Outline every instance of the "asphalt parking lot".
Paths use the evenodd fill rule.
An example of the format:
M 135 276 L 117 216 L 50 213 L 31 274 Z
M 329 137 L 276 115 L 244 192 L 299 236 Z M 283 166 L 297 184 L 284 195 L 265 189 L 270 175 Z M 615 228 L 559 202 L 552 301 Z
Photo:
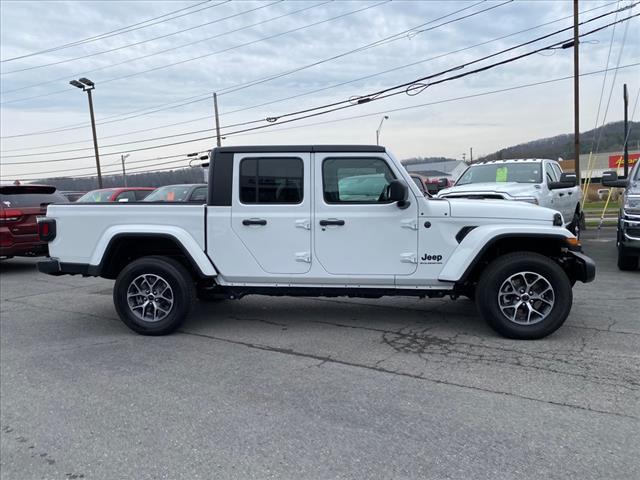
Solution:
M 45 276 L 35 271 L 35 259 L 13 259 L 0 265 L 0 387 L 0 471 L 2 479 L 222 479 L 226 478 L 487 479 L 640 478 L 640 272 L 618 272 L 615 263 L 614 230 L 587 231 L 583 248 L 599 265 L 595 283 L 576 285 L 573 311 L 566 324 L 552 336 L 540 341 L 513 341 L 498 337 L 478 317 L 471 301 L 396 299 L 365 300 L 247 297 L 239 301 L 198 305 L 180 333 L 158 338 L 134 335 L 117 319 L 111 297 L 111 280 Z

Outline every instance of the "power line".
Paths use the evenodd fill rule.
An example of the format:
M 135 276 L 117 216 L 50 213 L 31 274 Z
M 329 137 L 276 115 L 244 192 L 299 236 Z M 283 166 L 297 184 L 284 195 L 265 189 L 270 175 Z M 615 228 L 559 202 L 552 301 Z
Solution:
M 177 46 L 155 52 L 150 54 L 128 59 L 124 61 L 85 71 L 81 73 L 72 74 L 51 80 L 30 85 L 2 92 L 4 94 L 10 93 L 39 86 L 57 82 L 72 77 L 78 77 L 128 63 L 189 46 L 217 38 L 278 19 L 296 13 L 329 3 L 331 0 L 292 12 L 246 26 Z M 5 75 L 37 69 L 84 59 L 128 48 L 172 36 L 240 16 L 283 2 L 285 0 L 276 0 L 276 1 L 262 5 L 195 26 L 148 39 L 93 53 L 49 63 L 24 68 L 0 73 L 0 75 Z
M 390 2 L 392 0 L 383 0 L 381 2 L 356 9 L 340 15 L 292 29 L 255 40 L 223 49 L 176 62 L 165 64 L 159 66 L 125 75 L 100 80 L 100 84 L 109 83 L 122 80 L 143 74 L 179 65 L 222 53 L 276 38 L 295 32 L 299 31 L 342 18 L 357 13 L 371 9 Z M 26 97 L 0 102 L 0 104 L 9 104 L 58 94 L 67 92 L 68 88 L 64 90 L 59 90 L 29 97 Z
M 114 30 L 98 35 L 47 49 L 19 56 L 14 57 L 0 61 L 0 63 L 4 63 L 64 49 L 108 38 L 125 33 L 138 30 L 161 23 L 196 13 L 204 10 L 222 5 L 229 2 L 231 0 L 225 0 L 219 3 L 183 14 L 179 15 L 146 25 L 143 24 L 186 10 L 193 8 L 211 1 L 207 0 L 203 2 L 176 10 L 148 20 Z
M 227 128 L 248 125 L 266 120 L 267 124 L 231 132 L 223 132 L 225 136 L 269 127 L 277 121 L 281 123 L 288 123 L 352 107 L 405 93 L 411 95 L 417 95 L 429 87 L 478 73 L 528 57 L 542 51 L 554 49 L 561 45 L 565 47 L 567 40 L 557 42 L 538 49 L 466 72 L 424 84 L 422 82 L 459 70 L 468 66 L 549 37 L 571 28 L 571 26 L 554 32 L 463 64 L 426 76 L 381 90 L 370 94 L 319 106 L 296 111 L 265 119 L 249 121 L 222 127 Z M 183 144 L 213 138 L 209 136 L 195 139 L 153 146 L 130 149 L 126 152 L 115 152 L 104 154 L 106 156 Z M 22 162 L 3 162 L 7 165 L 42 163 L 68 161 L 91 158 L 89 155 L 69 158 Z M 636 14 L 581 34 L 580 38 L 588 36 L 618 23 L 626 22 L 640 14 Z M 183 133 L 161 138 L 172 138 L 206 132 L 212 129 L 208 129 L 200 131 Z M 589 23 L 609 14 L 605 14 L 583 22 Z M 280 121 L 286 117 L 297 117 L 287 120 Z
M 366 114 L 358 115 L 295 126 L 291 126 L 273 129 L 269 132 L 276 132 L 303 128 L 341 122 L 350 120 L 377 116 L 387 113 L 392 113 L 436 105 L 471 99 L 491 95 L 563 81 L 572 79 L 573 75 L 541 81 L 479 93 L 456 97 L 414 105 L 392 109 L 384 110 Z M 580 77 L 596 75 L 602 73 L 640 66 L 640 62 L 617 67 L 588 72 L 580 74 Z M 20 179 L 27 175 L 31 176 L 46 173 L 71 172 L 82 170 L 90 169 L 95 167 L 83 167 L 79 168 L 59 170 L 48 172 L 41 172 L 26 174 L 21 177 L 13 176 L 9 180 Z M 128 163 L 139 163 L 183 156 L 187 153 L 179 155 L 134 161 Z M 247 133 L 229 134 L 230 135 L 240 136 L 255 135 L 263 132 L 245 132 Z M 95 176 L 95 174 L 90 174 L 86 176 Z
M 219 116 L 228 115 L 301 97 L 371 78 L 444 57 L 498 41 L 574 17 L 570 15 L 551 21 L 547 22 L 525 29 L 478 43 L 442 54 L 395 67 L 354 79 L 286 97 L 229 111 Z M 102 139 L 113 138 L 151 131 L 163 128 L 191 123 L 207 119 L 213 118 L 213 115 L 207 115 L 189 120 L 156 126 L 154 127 L 101 137 Z M 70 142 L 34 147 L 29 147 L 2 151 L 1 153 L 5 153 L 62 146 L 85 143 L 90 143 L 92 140 Z M 582 11 L 581 14 L 585 14 L 589 12 L 607 7 L 618 2 L 613 1 L 607 4 Z M 188 103 L 193 103 L 205 100 L 210 101 L 210 93 L 204 98 Z M 35 155 L 49 154 L 51 152 L 40 152 Z M 148 110 L 143 108 L 141 111 Z M 146 141 L 144 139 L 139 142 Z M 99 122 L 98 125 L 103 124 Z
M 426 22 L 411 28 L 392 35 L 350 51 L 342 53 L 339 57 L 371 48 L 387 43 L 392 39 L 400 39 L 405 35 L 429 24 L 464 11 L 482 3 L 486 2 L 486 0 L 480 0 L 480 1 L 469 6 L 449 13 L 436 19 Z M 87 126 L 83 123 L 60 128 L 15 135 L 0 137 L 4 139 L 9 138 L 13 138 L 50 133 L 55 133 L 63 131 L 73 130 L 77 127 L 85 127 Z M 366 7 L 363 9 L 352 11 L 340 16 L 320 22 L 318 22 L 286 32 L 281 32 L 279 35 L 306 28 L 354 13 L 379 6 L 389 0 Z M 163 108 L 158 108 L 150 112 L 144 113 L 144 115 L 167 109 L 174 108 L 211 99 L 210 98 L 210 91 L 201 98 L 169 107 Z M 453 21 L 463 20 L 463 19 L 503 5 L 511 2 L 514 0 L 507 0 L 507 1 L 496 6 L 491 7 L 488 9 L 481 10 L 470 15 L 458 19 Z M 325 63 L 332 60 L 332 57 L 315 63 L 318 64 Z M 48 94 L 45 94 L 27 98 L 21 100 L 25 100 L 50 95 Z M 137 117 L 143 114 L 123 118 L 121 121 Z M 284 74 L 279 74 L 279 78 L 281 76 L 288 75 L 295 72 L 284 72 Z M 11 103 L 21 101 L 20 99 L 3 102 L 6 103 Z M 200 97 L 200 96 L 189 97 L 182 100 L 189 100 Z M 308 65 L 299 69 L 302 70 L 311 67 Z M 98 125 L 112 122 L 103 122 L 97 122 Z M 260 79 L 260 83 L 264 83 L 268 80 Z M 239 87 L 242 85 L 236 85 L 227 88 Z M 217 54 L 222 52 L 213 52 Z M 141 109 L 145 111 L 149 109 Z M 132 114 L 136 112 L 128 112 Z M 247 88 L 245 85 L 243 88 Z M 163 107 L 162 105 L 158 107 Z
M 281 118 L 284 116 L 289 116 L 300 113 L 327 107 L 330 106 L 337 105 L 337 104 L 347 102 L 345 101 L 341 102 L 339 102 L 336 104 L 331 104 L 320 107 L 316 107 L 313 109 L 309 109 L 284 115 L 277 117 L 277 119 Z M 602 15 L 581 23 L 582 24 L 590 22 L 611 14 L 615 12 L 609 12 L 609 13 Z M 475 63 L 478 61 L 473 61 L 475 62 L 468 63 L 462 66 L 459 66 L 455 68 L 456 69 L 462 68 L 471 64 L 471 63 Z M 624 7 L 622 10 L 629 8 L 633 8 L 638 3 L 635 3 L 627 7 Z M 451 71 L 455 69 L 451 69 L 450 69 L 443 72 L 441 72 L 437 75 L 441 75 L 444 73 L 450 72 Z M 434 77 L 435 75 L 431 75 L 433 76 L 426 77 L 420 80 L 422 80 Z M 387 90 L 380 92 L 379 92 L 373 95 L 380 95 L 380 94 L 385 92 Z M 484 59 L 497 55 L 498 54 L 494 54 L 487 57 L 484 57 Z M 517 48 L 517 46 L 506 50 L 505 51 L 512 50 L 513 48 Z M 552 34 L 542 37 L 538 37 L 541 38 L 545 38 L 551 35 Z M 254 123 L 258 121 L 254 121 L 252 122 L 246 122 L 249 123 Z M 532 43 L 533 41 L 529 42 L 526 43 Z M 500 53 L 504 53 L 504 50 L 503 52 L 498 52 Z M 502 5 L 504 4 L 499 4 Z M 188 134 L 190 133 L 185 133 Z

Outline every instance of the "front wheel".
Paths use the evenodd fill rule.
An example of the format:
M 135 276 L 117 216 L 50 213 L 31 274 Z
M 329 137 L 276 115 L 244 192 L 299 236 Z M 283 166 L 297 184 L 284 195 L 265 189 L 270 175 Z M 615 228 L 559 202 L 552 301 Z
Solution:
M 548 336 L 560 327 L 566 319 L 572 306 L 572 292 L 570 280 L 560 266 L 545 256 L 532 252 L 518 252 L 501 256 L 492 262 L 484 271 L 480 278 L 476 292 L 476 304 L 482 316 L 495 331 L 507 337 L 517 339 L 538 339 Z
M 585 230 L 586 224 L 584 213 L 581 209 L 577 209 L 574 213 L 571 223 L 568 225 L 567 229 L 572 233 L 578 238 L 580 238 L 582 231 Z
M 623 271 L 632 271 L 637 269 L 639 265 L 640 261 L 640 256 L 634 256 L 625 254 L 623 248 L 619 246 L 618 251 L 618 255 L 617 264 L 619 269 Z
M 118 276 L 113 291 L 114 303 L 118 314 L 124 323 L 135 332 L 145 335 L 164 335 L 172 332 L 180 326 L 189 312 L 194 302 L 195 294 L 195 288 L 193 279 L 185 267 L 177 261 L 167 257 L 149 256 L 138 259 L 126 266 Z

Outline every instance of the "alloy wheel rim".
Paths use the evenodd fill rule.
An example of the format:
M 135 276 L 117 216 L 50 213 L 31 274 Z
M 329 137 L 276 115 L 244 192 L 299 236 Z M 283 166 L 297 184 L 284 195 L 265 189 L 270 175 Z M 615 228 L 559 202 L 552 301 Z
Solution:
M 555 292 L 549 281 L 539 273 L 528 271 L 524 271 L 513 274 L 502 283 L 498 293 L 498 304 L 503 315 L 511 322 L 520 325 L 533 325 L 541 322 L 546 319 L 553 309 L 555 302 Z
M 129 285 L 127 292 L 127 303 L 131 312 L 139 319 L 146 322 L 157 322 L 163 320 L 172 310 L 174 303 L 174 296 L 172 288 L 166 280 L 159 275 L 151 274 L 144 274 L 135 278 Z

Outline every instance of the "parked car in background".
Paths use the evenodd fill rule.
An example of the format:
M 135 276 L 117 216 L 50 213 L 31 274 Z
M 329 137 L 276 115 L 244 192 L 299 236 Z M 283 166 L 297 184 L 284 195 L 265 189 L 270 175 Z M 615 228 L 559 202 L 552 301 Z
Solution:
M 88 192 L 70 191 L 60 191 L 59 193 L 66 197 L 70 202 L 75 202 Z
M 149 194 L 156 189 L 152 187 L 120 187 L 116 188 L 110 188 L 94 190 L 87 193 L 78 199 L 77 202 L 81 203 L 92 202 L 90 203 L 115 202 L 129 202 L 140 201 L 146 198 Z
M 180 184 L 178 185 L 172 185 L 161 187 L 155 190 L 144 199 L 145 202 L 176 202 L 199 203 L 206 203 L 207 195 L 207 184 Z
M 512 159 L 487 161 L 470 165 L 452 187 L 441 190 L 438 194 L 438 198 L 459 198 L 513 200 L 530 203 L 559 211 L 562 215 L 564 224 L 571 232 L 577 235 L 584 227 L 584 215 L 581 209 L 582 190 L 576 184 L 576 178 L 574 174 L 563 173 L 557 161 L 545 159 Z
M 16 256 L 31 256 L 46 255 L 48 251 L 46 242 L 41 240 L 38 235 L 37 218 L 46 215 L 47 204 L 56 203 L 68 203 L 68 199 L 56 191 L 56 187 L 40 185 L 13 185 L 9 186 L 0 186 L 0 258 L 10 258 Z
M 617 236 L 618 259 L 617 263 L 620 270 L 634 270 L 638 268 L 640 261 L 640 162 L 636 162 L 627 179 L 618 179 L 616 171 L 611 171 L 603 173 L 602 184 L 608 187 L 620 187 L 625 188 L 618 217 Z
M 411 178 L 418 187 L 422 193 L 426 196 L 430 196 L 425 179 L 420 175 L 416 174 L 410 174 Z

